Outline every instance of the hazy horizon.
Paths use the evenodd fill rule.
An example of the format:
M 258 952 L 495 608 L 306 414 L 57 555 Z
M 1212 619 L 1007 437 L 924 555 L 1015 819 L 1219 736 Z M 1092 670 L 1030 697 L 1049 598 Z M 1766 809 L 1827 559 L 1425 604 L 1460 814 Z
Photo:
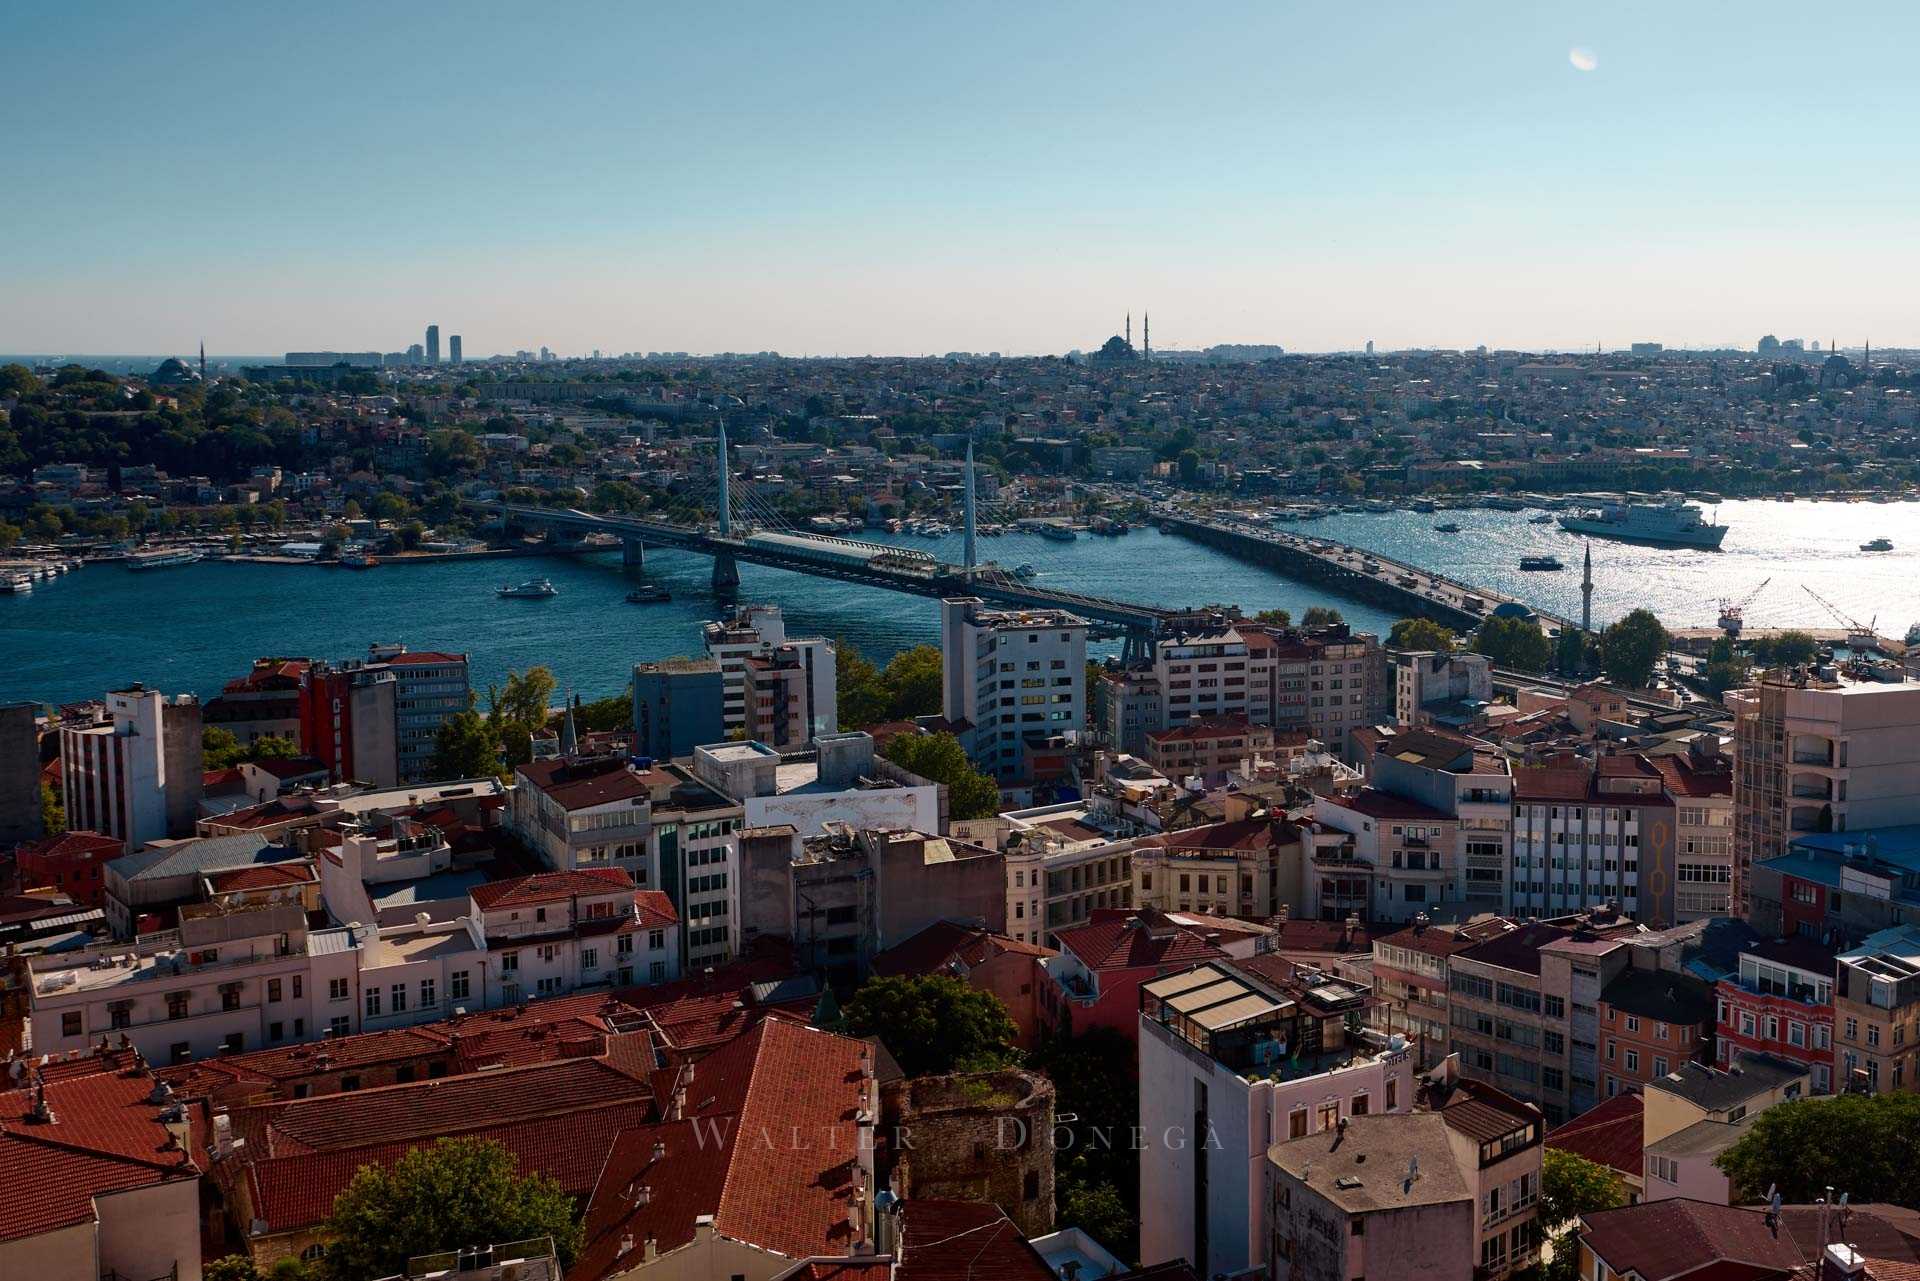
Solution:
M 1516 4 L 1374 4 L 1362 16 L 1322 6 L 1225 4 L 1187 15 L 1138 4 L 881 6 L 373 5 L 284 12 L 239 4 L 23 6 L 14 18 L 9 140 L 16 194 L 1 220 L 7 283 L 0 347 L 29 354 L 254 351 L 405 349 L 433 322 L 468 352 L 778 351 L 793 357 L 1089 350 L 1150 311 L 1158 348 L 1265 342 L 1301 352 L 1477 347 L 1572 352 L 1653 340 L 1673 347 L 1750 349 L 1763 332 L 1855 348 L 1920 346 L 1900 281 L 1920 268 L 1909 226 L 1920 177 L 1900 161 L 1897 129 L 1920 102 L 1904 60 L 1920 11 L 1890 4 L 1855 7 L 1847 24 L 1809 23 L 1806 8 L 1764 1 L 1730 9 L 1628 3 L 1593 11 Z

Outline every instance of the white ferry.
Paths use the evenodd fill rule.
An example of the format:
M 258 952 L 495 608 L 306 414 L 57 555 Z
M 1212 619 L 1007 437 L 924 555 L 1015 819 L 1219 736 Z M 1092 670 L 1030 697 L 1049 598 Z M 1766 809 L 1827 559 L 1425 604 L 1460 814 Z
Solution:
M 558 595 L 557 590 L 549 580 L 543 578 L 524 582 L 516 585 L 508 585 L 497 588 L 497 595 L 502 598 L 527 599 L 545 599 Z
M 1728 527 L 1706 521 L 1698 505 L 1687 503 L 1677 495 L 1663 495 L 1658 502 L 1611 501 L 1596 509 L 1580 510 L 1561 517 L 1558 523 L 1567 531 L 1638 543 L 1720 549 Z
M 128 570 L 148 570 L 180 566 L 199 562 L 204 557 L 200 551 L 189 548 L 177 548 L 145 553 L 135 553 L 129 556 L 126 563 Z

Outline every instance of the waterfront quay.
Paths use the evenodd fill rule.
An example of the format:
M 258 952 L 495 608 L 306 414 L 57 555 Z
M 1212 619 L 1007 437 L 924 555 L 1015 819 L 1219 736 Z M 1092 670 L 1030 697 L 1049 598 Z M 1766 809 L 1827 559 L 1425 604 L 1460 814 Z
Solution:
M 1462 630 L 1473 627 L 1504 605 L 1514 604 L 1536 616 L 1550 636 L 1576 624 L 1509 596 L 1372 552 L 1324 538 L 1299 535 L 1226 520 L 1202 518 L 1161 510 L 1153 517 L 1163 532 L 1180 535 L 1303 581 L 1407 615 L 1422 617 Z

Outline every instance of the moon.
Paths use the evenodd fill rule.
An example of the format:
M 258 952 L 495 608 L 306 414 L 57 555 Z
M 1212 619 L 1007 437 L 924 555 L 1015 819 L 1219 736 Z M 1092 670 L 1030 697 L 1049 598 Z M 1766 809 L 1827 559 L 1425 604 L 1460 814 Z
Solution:
M 1569 50 L 1568 59 L 1571 65 L 1577 70 L 1584 73 L 1595 71 L 1599 64 L 1598 56 L 1587 48 L 1575 46 Z

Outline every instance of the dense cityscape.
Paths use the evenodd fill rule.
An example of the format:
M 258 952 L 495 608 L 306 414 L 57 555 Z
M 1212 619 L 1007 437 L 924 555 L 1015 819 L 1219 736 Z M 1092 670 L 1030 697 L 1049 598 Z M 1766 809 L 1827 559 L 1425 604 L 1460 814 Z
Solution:
M 6 307 L 0 307 L 0 1281 L 1917 1281 L 1920 1239 L 1920 348 L 1907 293 L 1920 182 L 1899 148 L 1920 11 L 1875 3 L 1817 24 L 1799 7 L 1451 5 L 637 5 L 105 4 L 10 10 Z

